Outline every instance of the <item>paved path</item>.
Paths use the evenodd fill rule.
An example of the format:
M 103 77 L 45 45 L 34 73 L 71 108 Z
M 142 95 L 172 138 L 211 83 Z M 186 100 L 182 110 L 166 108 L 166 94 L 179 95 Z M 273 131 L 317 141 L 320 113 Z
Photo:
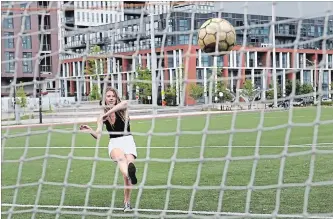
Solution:
M 43 119 L 43 123 L 41 125 L 39 122 L 39 118 L 35 119 L 25 120 L 21 120 L 19 125 L 15 122 L 17 121 L 2 121 L 2 129 L 6 129 L 6 127 L 10 127 L 11 128 L 16 127 L 35 126 L 48 126 L 52 124 L 73 124 L 75 123 L 80 124 L 84 123 L 95 122 L 97 118 L 96 116 L 76 116 L 78 117 L 56 118 L 47 118 Z M 173 112 L 163 113 L 153 115 L 150 113 L 142 114 L 138 115 L 132 114 L 131 116 L 131 120 L 145 119 L 160 118 L 166 118 L 175 117 L 181 114 L 181 116 L 205 115 L 209 112 L 205 111 L 201 111 L 195 110 L 197 111 L 182 111 L 181 113 L 177 112 Z M 235 112 L 233 111 L 211 111 L 208 113 L 215 114 L 229 114 Z M 255 112 L 259 110 L 257 109 L 253 109 L 251 110 L 244 110 L 238 111 L 238 113 Z M 278 109 L 270 109 L 273 110 L 280 110 Z

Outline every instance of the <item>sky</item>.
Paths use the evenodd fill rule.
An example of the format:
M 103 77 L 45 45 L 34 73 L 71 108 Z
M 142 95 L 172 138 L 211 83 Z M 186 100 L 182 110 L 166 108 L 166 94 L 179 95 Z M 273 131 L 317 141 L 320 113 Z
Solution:
M 311 16 L 318 17 L 325 16 L 325 12 L 329 9 L 331 10 L 331 14 L 333 14 L 333 1 L 289 1 L 276 1 L 276 5 L 275 10 L 276 16 L 287 17 Z M 216 2 L 217 8 L 223 8 L 225 12 L 244 13 L 244 6 L 246 2 L 248 6 L 248 14 L 264 15 L 268 16 L 272 15 L 272 1 L 266 1 L 262 2 L 256 1 L 247 1 L 249 2 L 242 1 L 234 2 L 227 1 L 223 2 Z

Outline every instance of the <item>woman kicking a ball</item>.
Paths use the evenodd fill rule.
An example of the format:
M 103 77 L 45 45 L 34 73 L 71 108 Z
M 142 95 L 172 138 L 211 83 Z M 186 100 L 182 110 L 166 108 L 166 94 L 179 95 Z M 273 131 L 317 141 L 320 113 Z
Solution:
M 136 172 L 136 168 L 134 164 L 134 161 L 137 157 L 136 145 L 133 137 L 130 132 L 130 125 L 127 108 L 127 101 L 121 101 L 116 90 L 112 88 L 107 88 L 105 95 L 105 105 L 103 113 L 97 122 L 97 127 L 96 131 L 87 125 L 81 125 L 80 130 L 90 133 L 95 139 L 101 138 L 103 124 L 105 125 L 110 137 L 108 146 L 108 150 L 110 158 L 118 164 L 121 172 L 123 174 L 124 182 L 125 186 L 128 186 L 137 184 Z M 130 201 L 131 188 L 124 188 L 124 212 L 131 210 Z M 102 102 L 99 104 L 102 105 Z

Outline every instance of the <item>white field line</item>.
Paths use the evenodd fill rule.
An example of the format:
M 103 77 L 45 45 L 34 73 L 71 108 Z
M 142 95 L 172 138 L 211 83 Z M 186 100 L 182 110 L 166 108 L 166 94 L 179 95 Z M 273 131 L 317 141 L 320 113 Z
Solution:
M 252 146 L 246 145 L 233 145 L 229 146 L 225 145 L 220 145 L 222 146 L 203 146 L 206 148 L 230 148 L 228 147 L 237 148 L 254 148 L 257 146 L 253 145 Z M 46 147 L 42 146 L 44 147 L 28 147 L 30 149 L 47 149 L 45 148 L 54 149 L 70 149 L 74 147 L 62 146 L 56 146 Z M 298 144 L 296 145 L 289 145 L 286 147 L 291 148 L 303 148 L 307 147 L 309 148 L 313 146 L 312 144 Z M 333 150 L 333 143 L 331 142 L 329 143 L 318 143 L 314 146 L 324 148 L 332 148 Z M 258 147 L 263 148 L 283 148 L 286 146 L 282 145 L 261 145 Z M 173 149 L 176 147 L 174 146 L 153 146 L 148 148 L 152 149 Z M 75 149 L 94 149 L 97 147 L 93 146 L 76 146 Z M 179 146 L 176 148 L 183 149 L 199 148 L 202 146 Z M 5 151 L 7 149 L 11 150 L 20 149 L 25 149 L 26 147 L 4 147 Z M 145 147 L 141 146 L 136 148 L 138 149 L 146 149 L 149 147 Z M 108 147 L 106 146 L 98 146 L 98 148 L 105 149 Z
M 202 211 L 196 211 L 176 210 L 166 209 L 168 210 L 160 209 L 140 209 L 133 208 L 133 211 L 137 211 L 140 216 L 143 212 L 152 213 L 162 213 L 162 212 L 175 216 L 179 214 L 180 218 L 184 218 L 184 214 L 187 215 L 191 214 L 198 215 L 214 215 L 214 218 L 224 216 L 234 217 L 261 218 L 271 218 L 274 216 L 280 218 L 304 218 L 304 214 L 279 214 L 275 215 L 269 214 L 259 214 L 231 212 L 224 212 Z M 65 211 L 74 210 L 83 210 L 81 209 L 90 210 L 96 210 L 105 211 L 103 210 L 110 211 L 110 210 L 117 211 L 123 211 L 123 208 L 117 208 L 115 207 L 111 209 L 110 206 L 105 207 L 99 206 L 74 206 L 42 205 L 20 204 L 2 203 L 1 206 L 6 207 L 29 208 L 35 209 L 33 208 L 37 207 L 39 209 L 47 209 L 54 210 L 60 208 Z M 311 214 L 307 215 L 307 218 L 312 219 L 325 219 L 332 218 L 330 214 L 312 215 Z M 104 218 L 110 212 L 102 212 Z M 10 212 L 7 211 L 3 211 L 2 214 L 6 215 Z M 88 212 L 84 214 L 88 216 L 93 214 Z M 132 214 L 122 215 L 125 216 L 132 216 L 133 212 Z M 117 212 L 111 212 L 115 214 Z

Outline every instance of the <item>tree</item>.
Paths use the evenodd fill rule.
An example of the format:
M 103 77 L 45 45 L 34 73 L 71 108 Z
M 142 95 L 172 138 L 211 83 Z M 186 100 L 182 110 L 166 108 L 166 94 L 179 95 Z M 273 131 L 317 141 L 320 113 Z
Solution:
M 134 81 L 133 84 L 133 86 L 137 86 L 139 87 L 139 91 L 138 95 L 141 100 L 146 101 L 147 97 L 152 95 L 152 78 L 151 71 L 147 68 L 142 68 L 139 66 L 136 71 L 137 72 L 137 76 Z
M 241 94 L 246 97 L 248 98 L 249 102 L 253 102 L 252 101 L 254 98 L 256 94 L 256 91 L 252 83 L 252 81 L 247 79 L 248 80 L 245 80 L 243 88 Z
M 231 101 L 233 100 L 233 96 L 229 90 L 227 88 L 226 82 L 224 81 L 218 80 L 217 83 L 217 87 L 216 94 L 218 97 L 219 92 L 222 92 L 223 94 L 222 100 L 225 101 Z
M 190 84 L 189 89 L 189 94 L 193 99 L 197 101 L 199 99 L 203 96 L 204 91 L 204 87 L 202 85 L 194 84 Z
M 176 94 L 176 90 L 175 86 L 171 86 L 169 84 L 166 88 L 165 86 L 165 92 L 164 90 L 165 96 L 165 100 L 168 106 L 169 105 L 175 105 L 176 103 L 176 98 L 175 100 Z
M 287 80 L 286 83 L 285 90 L 286 96 L 288 96 L 292 93 L 293 83 L 291 80 Z M 296 80 L 295 83 L 296 87 L 295 88 L 295 95 L 300 95 L 301 93 L 301 85 L 299 80 Z
M 17 98 L 16 99 L 16 104 L 20 106 L 20 107 L 24 109 L 27 105 L 27 97 L 23 86 L 21 81 L 20 86 L 17 91 L 16 94 Z
M 274 99 L 274 90 L 272 84 L 269 85 L 269 89 L 270 90 L 266 91 L 266 99 L 270 100 L 273 99 Z M 277 98 L 281 98 L 282 96 L 282 91 L 280 83 L 279 85 L 278 83 L 276 88 L 277 90 Z
M 97 80 L 97 75 L 99 75 L 103 72 L 102 70 L 100 61 L 93 57 L 87 59 L 87 63 L 85 71 L 85 74 L 91 76 L 92 80 L 95 81 Z M 97 100 L 101 99 L 101 97 L 100 93 L 101 93 L 98 88 L 98 84 L 94 83 L 93 84 L 91 90 L 90 95 L 89 95 L 92 100 Z M 99 53 L 101 50 L 99 46 L 95 45 L 91 50 L 92 53 Z
M 304 84 L 300 86 L 300 93 L 303 94 L 308 94 L 314 92 L 314 91 L 313 87 L 309 84 Z

